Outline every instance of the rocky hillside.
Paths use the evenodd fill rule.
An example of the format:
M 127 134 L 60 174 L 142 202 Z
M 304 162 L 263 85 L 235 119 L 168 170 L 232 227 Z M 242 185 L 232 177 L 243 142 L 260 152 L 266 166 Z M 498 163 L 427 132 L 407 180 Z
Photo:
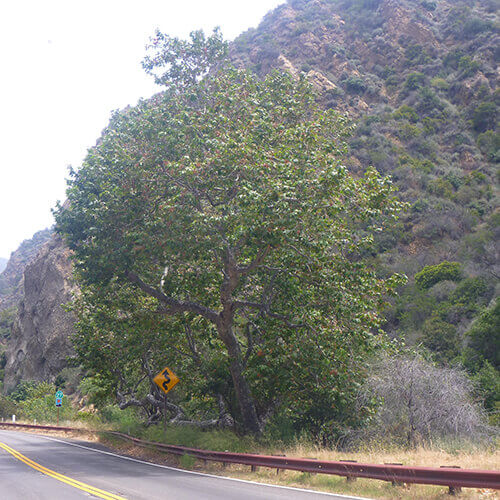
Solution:
M 63 306 L 70 301 L 75 290 L 71 277 L 72 273 L 70 257 L 70 252 L 59 237 L 53 236 L 41 249 L 36 258 L 26 266 L 24 274 L 24 296 L 19 305 L 18 313 L 13 326 L 7 349 L 4 384 L 4 390 L 8 392 L 21 380 L 42 380 L 53 381 L 56 376 L 67 363 L 67 358 L 72 352 L 70 340 L 74 320 L 72 315 L 64 310 Z
M 23 241 L 19 248 L 12 253 L 4 269 L 0 274 L 0 352 L 2 352 L 2 347 L 9 337 L 17 310 L 17 306 L 24 294 L 24 272 L 27 264 L 35 258 L 42 245 L 48 241 L 52 233 L 50 230 L 46 229 L 36 233 L 31 239 Z
M 36 233 L 31 239 L 23 241 L 18 249 L 12 253 L 3 271 L 0 275 L 0 312 L 17 305 L 23 295 L 23 276 L 26 265 L 36 256 L 41 246 L 49 240 L 52 234 L 51 230 L 46 229 Z
M 241 64 L 263 74 L 274 68 L 283 68 L 298 76 L 302 72 L 316 85 L 326 106 L 348 113 L 357 124 L 350 146 L 349 167 L 359 173 L 370 165 L 393 177 L 408 204 L 408 211 L 393 231 L 380 237 L 374 263 L 388 270 L 404 272 L 411 280 L 389 314 L 388 332 L 412 340 L 443 335 L 453 329 L 454 343 L 460 344 L 471 320 L 495 295 L 494 287 L 500 275 L 498 191 L 500 151 L 500 137 L 496 128 L 500 95 L 497 89 L 500 39 L 496 0 L 459 2 L 444 0 L 290 0 L 266 16 L 259 27 L 248 31 L 235 40 L 231 56 Z M 438 265 L 444 261 L 459 262 L 460 279 L 442 279 L 435 289 L 424 290 L 415 285 L 414 276 L 426 265 Z M 440 349 L 439 342 L 429 342 L 429 348 Z M 469 308 L 456 305 L 471 302 Z

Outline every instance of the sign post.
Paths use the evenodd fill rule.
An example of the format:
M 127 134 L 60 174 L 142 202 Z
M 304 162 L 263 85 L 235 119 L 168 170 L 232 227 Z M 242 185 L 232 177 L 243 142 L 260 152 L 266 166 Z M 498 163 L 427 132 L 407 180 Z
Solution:
M 55 405 L 57 409 L 57 426 L 59 426 L 59 410 L 62 405 L 63 393 L 61 390 L 58 390 L 55 395 Z
M 166 366 L 160 373 L 155 376 L 153 380 L 160 389 L 166 394 L 179 382 L 179 378 Z M 167 424 L 166 415 L 167 405 L 167 401 L 165 396 L 164 399 L 164 410 L 163 414 L 164 426 L 164 432 L 166 435 Z

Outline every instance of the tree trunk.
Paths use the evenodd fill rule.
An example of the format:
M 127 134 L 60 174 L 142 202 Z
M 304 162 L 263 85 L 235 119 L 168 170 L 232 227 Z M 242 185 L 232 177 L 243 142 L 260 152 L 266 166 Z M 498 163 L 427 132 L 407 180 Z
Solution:
M 236 395 L 241 413 L 242 421 L 244 429 L 254 434 L 259 434 L 262 429 L 257 413 L 254 400 L 251 394 L 249 386 L 243 374 L 243 366 L 241 352 L 239 345 L 232 329 L 222 327 L 219 331 L 220 338 L 222 339 L 227 349 L 230 361 L 230 370 Z

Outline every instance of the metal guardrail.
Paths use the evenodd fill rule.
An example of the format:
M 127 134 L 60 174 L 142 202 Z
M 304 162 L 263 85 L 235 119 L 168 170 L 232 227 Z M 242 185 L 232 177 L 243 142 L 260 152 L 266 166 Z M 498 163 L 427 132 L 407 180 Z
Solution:
M 210 451 L 146 441 L 116 431 L 103 431 L 109 434 L 131 441 L 141 446 L 151 447 L 169 453 L 177 455 L 188 455 L 201 460 L 219 462 L 225 464 L 231 463 L 251 466 L 253 471 L 257 467 L 274 468 L 278 470 L 292 470 L 311 473 L 319 473 L 343 476 L 349 479 L 360 478 L 366 478 L 392 482 L 394 484 L 421 484 L 445 486 L 449 487 L 450 493 L 456 493 L 461 487 L 489 489 L 500 489 L 500 471 L 465 469 L 450 467 L 433 468 L 397 465 L 391 464 L 379 465 L 359 463 L 350 461 L 327 461 L 312 459 L 240 453 Z M 73 431 L 89 432 L 85 429 L 12 423 L 0 423 L 1 426 L 28 428 L 46 430 Z

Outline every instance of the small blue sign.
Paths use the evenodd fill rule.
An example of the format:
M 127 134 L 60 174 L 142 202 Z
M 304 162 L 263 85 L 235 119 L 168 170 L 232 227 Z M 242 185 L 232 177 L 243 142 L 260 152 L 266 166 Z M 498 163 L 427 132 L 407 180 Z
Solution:
M 61 407 L 62 405 L 62 398 L 56 398 L 55 402 L 55 406 L 57 407 Z

